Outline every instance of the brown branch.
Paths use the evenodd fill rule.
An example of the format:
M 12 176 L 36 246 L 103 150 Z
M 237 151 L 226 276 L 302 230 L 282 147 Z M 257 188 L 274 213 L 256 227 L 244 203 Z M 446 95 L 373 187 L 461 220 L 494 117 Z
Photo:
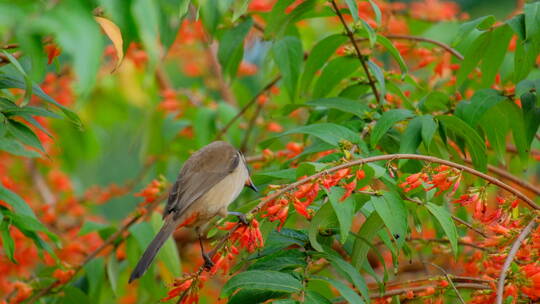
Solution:
M 431 39 L 423 37 L 406 35 L 393 34 L 389 34 L 384 36 L 387 38 L 393 40 L 408 40 L 413 41 L 424 42 L 436 45 L 440 47 L 454 56 L 460 60 L 464 59 L 463 55 L 448 45 L 444 43 Z M 360 38 L 355 40 L 359 41 L 365 41 L 368 39 L 366 38 Z
M 444 274 L 445 277 L 447 281 L 451 286 L 454 290 L 458 298 L 462 304 L 465 304 L 465 302 L 463 298 L 459 292 L 450 275 L 445 269 L 434 263 L 428 262 L 421 262 L 427 265 L 429 265 L 437 269 Z
M 442 288 L 439 286 L 430 284 L 430 285 L 411 287 L 402 288 L 390 290 L 382 294 L 375 294 L 370 296 L 372 299 L 389 297 L 399 295 L 406 293 L 410 291 L 415 292 L 423 291 L 429 288 Z M 489 285 L 474 283 L 456 283 L 455 286 L 458 289 L 474 289 L 479 290 L 490 289 Z
M 489 171 L 496 174 L 504 179 L 513 183 L 522 188 L 530 191 L 534 193 L 539 196 L 540 196 L 540 188 L 539 188 L 534 185 L 529 183 L 521 178 L 518 177 L 513 175 L 509 172 L 504 169 L 490 165 L 488 165 L 488 171 Z M 471 160 L 467 158 L 463 160 L 469 164 L 473 162 Z
M 495 253 L 492 249 L 480 246 L 470 242 L 466 242 L 459 239 L 458 244 L 464 246 L 469 247 L 490 253 Z M 446 243 L 450 243 L 451 242 L 447 239 L 427 238 L 409 238 L 406 240 L 410 241 L 423 242 Z
M 55 203 L 55 197 L 52 191 L 47 184 L 44 177 L 38 170 L 36 165 L 36 161 L 32 159 L 29 164 L 31 177 L 34 184 L 39 194 L 42 198 L 46 205 L 51 205 Z
M 252 98 L 230 121 L 219 131 L 215 137 L 215 140 L 220 139 L 232 125 L 235 121 L 243 115 L 247 110 L 250 107 L 257 101 L 258 97 L 262 95 L 272 88 L 281 78 L 281 75 L 279 75 L 275 78 L 262 89 L 254 96 Z
M 536 226 L 538 217 L 538 215 L 531 220 L 528 224 L 521 232 L 516 239 L 512 245 L 510 250 L 506 258 L 500 273 L 497 286 L 497 291 L 496 304 L 503 304 L 503 299 L 505 282 L 507 271 L 516 255 L 522 243 L 525 239 Z
M 378 103 L 380 103 L 380 99 L 384 97 L 379 96 L 374 80 L 370 72 L 363 54 L 362 54 L 358 45 L 356 42 L 353 32 L 349 28 L 335 1 L 336 0 L 331 0 L 331 3 L 345 30 L 348 37 L 356 52 L 358 58 L 362 66 L 367 78 L 368 78 L 369 84 L 373 92 Z
M 60 281 L 56 280 L 50 284 L 46 287 L 38 291 L 30 298 L 26 304 L 30 304 L 34 303 L 42 297 L 48 294 L 55 288 L 64 286 L 71 281 L 82 268 L 88 263 L 125 233 L 128 232 L 128 229 L 146 214 L 150 214 L 159 204 L 162 201 L 168 197 L 168 190 L 166 192 L 156 199 L 154 203 L 150 204 L 145 207 L 145 212 L 140 212 L 135 215 L 128 221 L 118 230 L 110 236 L 103 242 L 104 243 L 88 255 L 86 257 L 81 264 L 80 264 L 72 269 L 76 271 L 69 280 L 61 283 Z

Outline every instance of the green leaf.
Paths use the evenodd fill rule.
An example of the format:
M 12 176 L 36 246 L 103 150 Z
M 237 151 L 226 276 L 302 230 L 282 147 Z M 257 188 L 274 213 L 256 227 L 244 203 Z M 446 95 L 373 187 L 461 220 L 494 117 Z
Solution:
M 506 112 L 503 111 L 504 107 L 499 104 L 488 110 L 481 118 L 478 122 L 479 126 L 481 126 L 489 141 L 490 145 L 493 149 L 500 163 L 505 163 L 506 147 L 506 138 L 510 128 L 510 124 L 509 117 Z M 523 125 L 522 122 L 516 121 L 516 125 Z
M 24 144 L 37 148 L 44 152 L 44 149 L 39 139 L 29 127 L 22 123 L 14 120 L 8 120 L 8 132 L 12 134 L 16 139 L 20 141 Z
M 118 296 L 118 280 L 120 269 L 119 264 L 117 260 L 115 255 L 110 255 L 107 262 L 107 272 L 108 280 L 110 284 L 112 290 L 115 296 Z
M 421 100 L 418 106 L 422 111 L 430 113 L 436 111 L 445 111 L 449 109 L 450 99 L 448 95 L 444 93 L 436 91 L 433 91 L 424 96 Z
M 22 231 L 41 232 L 45 233 L 51 240 L 57 243 L 59 240 L 58 236 L 51 232 L 37 219 L 33 217 L 23 214 L 9 212 L 8 214 L 12 221 L 12 224 Z
M 155 67 L 160 56 L 159 45 L 158 41 L 160 27 L 159 26 L 159 12 L 156 1 L 150 0 L 133 0 L 131 6 L 131 12 L 141 41 L 148 55 L 150 68 L 151 72 Z
M 341 81 L 345 79 L 359 68 L 360 64 L 357 58 L 353 57 L 345 56 L 347 57 L 339 57 L 332 60 L 327 63 L 316 83 L 313 91 L 313 95 L 315 98 L 319 98 L 327 96 Z
M 340 241 L 343 245 L 345 243 L 349 234 L 352 224 L 353 218 L 355 214 L 355 202 L 352 196 L 347 197 L 343 202 L 340 198 L 345 194 L 346 190 L 341 187 L 333 187 L 329 190 L 325 189 L 327 193 L 332 207 L 338 220 L 340 228 Z
M 495 106 L 502 101 L 507 98 L 504 96 L 500 95 L 498 91 L 491 89 L 484 89 L 476 92 L 472 97 L 469 103 L 464 103 L 463 114 L 463 120 L 468 123 L 471 127 L 475 128 L 479 122 L 480 118 L 491 108 Z
M 460 27 L 458 32 L 455 37 L 456 37 L 452 45 L 456 46 L 466 39 L 471 32 L 476 29 L 482 30 L 486 30 L 497 21 L 495 17 L 491 15 L 489 15 L 463 23 Z
M 353 246 L 351 258 L 352 265 L 358 270 L 362 268 L 367 258 L 367 255 L 370 248 L 369 244 L 377 234 L 378 231 L 382 228 L 384 224 L 382 220 L 377 212 L 372 212 L 365 221 L 357 234 L 358 237 L 355 240 Z M 368 243 L 364 242 L 365 239 Z
M 372 147 L 375 147 L 378 142 L 388 130 L 392 127 L 398 122 L 414 117 L 414 113 L 408 110 L 400 109 L 395 109 L 384 112 L 380 119 L 376 123 L 371 134 L 370 143 Z
M 435 204 L 428 202 L 425 206 L 438 222 L 440 224 L 450 243 L 455 256 L 457 256 L 458 250 L 458 236 L 456 227 L 451 217 L 451 214 L 444 208 Z
M 330 255 L 326 254 L 324 256 L 339 273 L 348 281 L 353 283 L 355 287 L 359 290 L 365 301 L 368 303 L 370 302 L 369 291 L 366 282 L 363 277 L 352 265 L 338 256 Z
M 329 98 L 325 98 L 317 99 L 307 102 L 306 105 L 314 107 L 323 107 L 340 110 L 340 111 L 353 114 L 361 118 L 365 117 L 365 115 L 371 111 L 369 107 L 363 104 L 358 101 L 340 97 L 333 97 Z
M 250 270 L 268 270 L 281 271 L 287 269 L 291 269 L 304 268 L 307 266 L 305 253 L 297 250 L 278 250 L 277 252 L 261 257 L 263 258 L 256 259 L 258 260 L 247 269 Z
M 67 285 L 63 290 L 63 297 L 60 298 L 58 302 L 60 304 L 73 304 L 71 303 L 86 304 L 94 303 L 96 302 L 91 302 L 87 294 L 86 294 L 80 289 L 71 285 Z
M 484 52 L 481 65 L 482 77 L 482 87 L 490 87 L 494 80 L 499 68 L 503 61 L 507 52 L 509 42 L 513 34 L 511 29 L 508 25 L 504 25 L 495 28 L 491 37 L 486 47 L 489 52 Z
M 355 291 L 345 284 L 340 281 L 333 279 L 325 277 L 319 276 L 317 276 L 312 278 L 312 280 L 319 280 L 324 281 L 330 284 L 338 290 L 339 292 L 348 303 L 355 304 L 361 304 L 365 303 L 362 299 Z
M 476 131 L 472 128 L 465 122 L 459 118 L 455 116 L 444 116 L 442 115 L 435 118 L 444 124 L 445 128 L 446 128 L 465 140 L 467 146 L 473 162 L 474 167 L 481 171 L 485 172 L 487 168 L 487 154 L 486 147 L 484 141 Z
M 394 59 L 399 64 L 402 75 L 408 72 L 408 68 L 403 58 L 400 53 L 391 41 L 387 38 L 381 35 L 377 35 L 377 42 L 384 46 L 386 49 Z M 371 5 L 375 5 L 377 4 L 373 4 Z
M 396 242 L 398 248 L 401 248 L 405 241 L 407 236 L 407 227 L 408 229 L 407 221 L 408 217 L 404 202 L 399 196 L 392 192 L 385 192 L 382 197 L 374 196 L 371 198 L 371 202 L 375 210 L 379 215 L 385 225 L 389 230 Z
M 325 297 L 319 293 L 315 291 L 311 290 L 307 290 L 305 294 L 305 303 L 314 304 L 332 304 L 332 302 Z
M 277 65 L 281 72 L 285 88 L 287 89 L 290 99 L 294 101 L 296 97 L 297 88 L 297 84 L 303 59 L 303 54 L 301 41 L 296 37 L 288 36 L 275 42 L 272 46 L 272 55 Z
M 253 23 L 252 19 L 249 18 L 237 26 L 226 31 L 224 33 L 221 37 L 217 56 L 225 74 L 228 74 L 232 79 L 236 76 L 238 68 L 243 56 L 244 44 L 243 42 Z
M 277 292 L 294 293 L 299 292 L 302 288 L 302 283 L 290 274 L 268 270 L 249 270 L 238 274 L 228 280 L 223 287 L 221 291 L 221 296 L 229 297 L 232 293 L 238 289 L 244 289 L 264 290 Z
M 339 34 L 335 34 L 327 37 L 319 41 L 313 48 L 308 57 L 304 67 L 304 73 L 303 71 L 300 87 L 301 92 L 305 92 L 309 87 L 315 74 L 328 60 L 341 45 L 347 41 L 347 37 L 343 35 Z
M 386 95 L 386 87 L 385 80 L 383 72 L 379 66 L 369 59 L 367 63 L 369 68 L 372 71 L 375 78 L 379 84 L 379 89 L 378 93 L 380 98 L 380 102 L 383 103 Z
M 424 118 L 424 116 L 417 116 L 410 121 L 404 133 L 402 134 L 400 142 L 399 153 L 410 153 L 415 154 L 422 140 L 422 136 L 421 135 Z M 400 166 L 402 166 L 402 162 L 400 162 Z
M 537 102 L 537 97 L 532 93 L 528 92 L 521 96 L 523 119 L 525 127 L 526 143 L 527 151 L 528 153 L 529 148 L 537 133 L 540 122 L 540 107 L 536 106 Z
M 33 158 L 34 157 L 42 157 L 40 156 L 42 155 L 35 151 L 26 149 L 20 142 L 16 140 L 10 135 L 1 138 L 0 143 L 0 150 L 2 150 L 10 153 L 16 155 L 20 156 Z
M 68 119 L 79 128 L 82 128 L 82 123 L 80 119 L 76 114 L 66 107 L 62 105 L 45 93 L 38 85 L 34 84 L 32 88 L 33 94 L 41 98 L 45 101 L 55 106 L 61 110 Z M 14 88 L 25 89 L 25 83 L 20 80 L 0 73 L 0 89 L 9 88 Z
M 354 21 L 356 22 L 359 20 L 358 9 L 356 2 L 356 0 L 345 0 L 346 3 L 352 16 Z
M 4 250 L 4 252 L 10 261 L 14 263 L 18 263 L 17 262 L 14 257 L 15 245 L 15 243 L 10 233 L 9 226 L 10 226 L 9 219 L 5 218 L 1 221 L 0 226 L 0 234 L 1 238 L 0 239 L 2 242 Z
M 425 146 L 426 150 L 428 150 L 431 143 L 434 135 L 438 128 L 437 124 L 431 115 L 423 115 L 422 118 L 422 128 L 421 132 L 422 140 Z
M 358 134 L 345 127 L 336 124 L 330 123 L 321 123 L 315 124 L 302 126 L 292 129 L 282 133 L 277 137 L 293 134 L 307 134 L 316 137 L 329 144 L 336 147 L 339 146 L 339 142 L 342 140 L 346 140 L 355 143 L 359 143 L 360 139 Z
M 270 36 L 278 37 L 286 33 L 290 26 L 297 22 L 301 20 L 311 12 L 313 11 L 316 1 L 317 0 L 307 0 L 302 2 L 297 6 L 289 13 L 285 12 L 285 9 L 289 7 L 293 2 L 290 0 L 280 0 L 274 5 L 269 17 L 268 21 L 265 27 L 265 37 L 270 39 Z
M 226 304 L 244 304 L 265 303 L 267 300 L 280 298 L 287 295 L 289 293 L 278 292 L 265 290 L 245 289 L 241 289 L 233 295 Z M 276 303 L 274 300 L 272 303 Z
M 19 62 L 14 56 L 9 53 L 5 51 L 1 52 L 7 57 L 10 62 L 23 77 L 24 77 L 25 81 L 25 90 L 24 101 L 22 105 L 25 105 L 29 103 L 32 95 L 32 81 Z
M 0 199 L 10 205 L 15 213 L 28 216 L 37 219 L 32 209 L 28 205 L 20 196 L 6 188 L 0 183 Z
M 308 232 L 309 239 L 312 247 L 319 252 L 323 252 L 324 250 L 318 239 L 320 231 L 329 228 L 333 228 L 338 226 L 338 220 L 331 204 L 323 204 L 314 216 L 311 221 L 310 226 Z
M 98 257 L 91 260 L 82 267 L 86 273 L 86 277 L 89 285 L 89 289 L 88 293 L 90 297 L 91 303 L 99 303 L 98 299 L 100 298 L 100 294 L 104 283 L 105 269 L 104 261 L 102 257 Z
M 490 43 L 490 39 L 498 39 L 494 36 L 492 31 L 487 31 L 478 36 L 475 40 L 470 46 L 467 50 L 464 55 L 464 59 L 461 64 L 459 70 L 457 74 L 457 87 L 461 86 L 466 79 L 469 74 L 477 67 L 480 60 L 484 57 L 486 52 L 486 48 Z

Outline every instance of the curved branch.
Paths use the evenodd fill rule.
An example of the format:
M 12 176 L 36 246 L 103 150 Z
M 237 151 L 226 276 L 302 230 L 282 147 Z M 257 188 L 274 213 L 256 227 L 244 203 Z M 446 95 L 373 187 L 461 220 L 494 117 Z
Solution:
M 512 245 L 511 249 L 506 258 L 501 271 L 498 281 L 497 287 L 497 291 L 496 304 L 502 304 L 503 300 L 504 288 L 507 271 L 516 255 L 522 243 L 525 239 L 536 226 L 537 222 L 538 216 L 534 217 L 522 231 Z
M 385 35 L 386 38 L 393 40 L 408 40 L 413 41 L 424 42 L 436 45 L 440 47 L 454 56 L 460 60 L 464 60 L 464 56 L 456 50 L 444 43 L 431 39 L 423 37 L 406 35 L 392 34 L 388 34 L 390 35 Z M 360 41 L 364 41 L 368 39 L 366 38 L 361 38 L 356 40 Z
M 215 140 L 220 139 L 236 120 L 242 116 L 247 110 L 250 107 L 257 101 L 258 97 L 262 95 L 271 88 L 281 79 L 281 75 L 279 75 L 275 78 L 254 96 L 252 98 L 225 126 L 221 129 L 215 137 Z

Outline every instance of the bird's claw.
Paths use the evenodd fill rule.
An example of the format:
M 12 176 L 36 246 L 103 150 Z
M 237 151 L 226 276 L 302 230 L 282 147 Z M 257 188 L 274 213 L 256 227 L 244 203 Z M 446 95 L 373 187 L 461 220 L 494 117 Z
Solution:
M 238 217 L 238 219 L 242 224 L 247 225 L 249 224 L 247 223 L 249 223 L 245 214 L 240 214 L 236 216 Z

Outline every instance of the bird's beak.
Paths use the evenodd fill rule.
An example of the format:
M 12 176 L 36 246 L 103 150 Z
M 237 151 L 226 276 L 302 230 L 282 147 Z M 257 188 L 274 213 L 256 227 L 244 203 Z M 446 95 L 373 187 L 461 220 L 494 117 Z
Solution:
M 251 178 L 248 178 L 245 184 L 245 186 L 251 188 L 253 191 L 258 192 L 258 190 L 252 181 Z

